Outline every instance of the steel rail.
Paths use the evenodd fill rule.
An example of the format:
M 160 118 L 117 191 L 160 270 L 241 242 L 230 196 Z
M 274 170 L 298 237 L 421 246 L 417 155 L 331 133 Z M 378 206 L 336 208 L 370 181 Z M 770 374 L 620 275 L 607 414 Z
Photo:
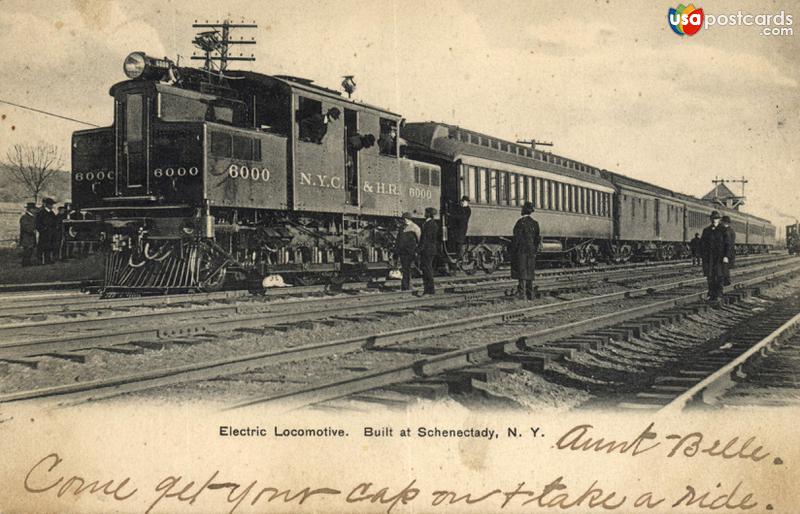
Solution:
M 54 386 L 30 391 L 22 391 L 0 395 L 0 403 L 65 395 L 85 395 L 87 399 L 95 399 L 164 386 L 207 379 L 254 370 L 266 366 L 337 353 L 348 352 L 400 343 L 416 339 L 422 336 L 432 336 L 519 319 L 534 315 L 601 303 L 627 297 L 647 296 L 655 293 L 697 284 L 706 281 L 701 278 L 686 280 L 628 291 L 612 293 L 554 304 L 531 306 L 500 313 L 495 313 L 395 330 L 364 335 L 317 344 L 303 346 L 276 351 L 260 352 L 242 356 L 151 371 L 106 379 L 102 379 L 81 383 Z M 800 270 L 800 265 L 795 267 L 758 278 L 763 280 Z M 460 360 L 471 351 L 460 350 L 454 355 Z M 760 267 L 757 271 L 779 267 L 775 264 L 768 264 Z M 441 358 L 429 358 L 419 362 L 431 363 L 440 362 Z M 414 373 L 419 376 L 417 370 L 421 364 L 415 364 Z M 701 293 L 692 293 L 694 298 Z
M 43 288 L 50 284 L 55 288 L 62 283 L 42 283 L 37 285 L 43 287 L 10 294 L 0 294 L 0 316 L 13 314 L 12 309 L 27 307 L 41 307 L 45 309 L 37 313 L 54 312 L 71 309 L 58 306 L 41 306 L 40 300 L 74 298 L 87 302 L 119 302 L 123 304 L 127 302 L 133 303 L 137 300 L 144 302 L 152 301 L 156 303 L 158 299 L 182 296 L 203 298 L 203 296 L 219 294 L 247 295 L 246 290 L 233 290 L 216 293 L 181 293 L 153 296 L 143 296 L 128 298 L 114 298 L 101 300 L 96 297 L 68 291 L 56 292 L 51 291 L 40 294 L 25 294 L 37 291 L 49 291 Z M 543 269 L 536 273 L 542 277 L 572 275 L 576 276 L 628 270 L 647 270 L 655 268 L 663 269 L 691 267 L 688 259 L 681 260 L 620 264 L 600 264 L 575 268 Z M 261 293 L 270 296 L 288 294 L 287 295 L 323 292 L 327 289 L 325 285 L 312 285 L 310 286 L 295 286 L 284 288 L 267 289 Z M 490 274 L 486 275 L 469 275 L 453 277 L 436 277 L 437 283 L 448 284 L 463 281 L 468 282 L 496 280 L 499 275 Z M 760 254 L 740 257 L 739 263 L 754 261 L 767 262 L 785 257 L 777 254 Z M 367 286 L 368 282 L 345 282 L 345 289 L 359 289 Z M 413 279 L 411 284 L 422 285 L 421 279 Z M 17 284 L 12 287 L 24 287 L 24 284 Z
M 722 381 L 729 380 L 744 365 L 754 358 L 771 349 L 783 337 L 795 331 L 800 323 L 800 312 L 767 336 L 762 339 L 733 360 L 705 378 L 677 397 L 659 410 L 660 414 L 680 411 L 691 405 L 705 403 L 704 396 Z
M 23 321 L 0 325 L 0 336 L 6 339 L 19 334 L 31 336 L 44 332 L 56 332 L 78 328 L 83 329 L 96 329 L 123 324 L 140 323 L 165 319 L 173 320 L 187 315 L 192 316 L 196 314 L 207 316 L 238 314 L 251 309 L 262 312 L 284 308 L 303 308 L 318 303 L 331 301 L 332 297 L 312 298 L 296 301 L 260 303 L 261 296 L 251 297 L 232 291 L 206 294 L 199 296 L 193 295 L 172 295 L 139 299 L 106 300 L 102 305 L 111 308 L 121 306 L 172 306 L 181 307 L 186 305 L 187 309 L 129 314 L 112 313 L 87 319 L 51 320 L 29 322 Z M 651 276 L 652 270 L 643 270 L 636 274 L 626 271 L 613 270 L 606 273 L 594 274 L 588 277 L 573 277 L 568 275 L 550 276 L 547 280 L 538 282 L 539 291 L 550 291 L 567 288 L 570 282 L 579 283 L 583 289 L 610 280 L 614 277 L 621 276 L 628 280 L 647 278 Z M 475 293 L 488 289 L 497 289 L 516 285 L 516 281 L 501 279 L 451 287 L 444 290 L 455 293 Z M 207 301 L 233 299 L 241 298 L 241 305 L 229 305 L 198 307 L 187 305 L 196 301 Z M 356 302 L 375 299 L 377 293 L 370 298 L 353 296 L 341 298 L 347 302 Z M 377 299 L 393 295 L 401 297 L 409 296 L 411 292 L 382 292 Z M 594 283 L 591 279 L 602 279 Z M 70 313 L 82 312 L 69 310 Z
M 121 298 L 100 299 L 93 295 L 65 292 L 53 294 L 27 295 L 0 297 L 0 317 L 11 316 L 22 314 L 38 314 L 81 311 L 93 306 L 102 307 L 156 305 L 169 304 L 188 299 L 203 300 L 246 296 L 251 293 L 246 290 L 233 290 L 213 293 L 180 293 L 164 295 Z M 546 278 L 570 276 L 623 274 L 629 271 L 618 266 L 574 268 L 563 270 L 544 269 L 538 272 L 540 277 Z M 470 275 L 459 277 L 436 277 L 436 283 L 441 287 L 453 286 L 462 283 L 506 282 L 511 285 L 513 281 L 497 275 L 489 275 L 481 276 Z M 325 286 L 317 286 L 295 286 L 283 288 L 268 289 L 259 293 L 260 296 L 291 296 L 299 294 L 325 293 Z M 640 265 L 629 269 L 649 270 L 655 267 L 670 269 L 686 267 L 686 263 L 669 262 L 652 264 L 644 266 Z M 368 287 L 368 282 L 352 282 L 344 284 L 344 291 L 356 291 Z M 50 299 L 69 303 L 42 304 L 43 300 Z M 421 285 L 421 280 L 415 279 L 411 282 L 415 285 Z

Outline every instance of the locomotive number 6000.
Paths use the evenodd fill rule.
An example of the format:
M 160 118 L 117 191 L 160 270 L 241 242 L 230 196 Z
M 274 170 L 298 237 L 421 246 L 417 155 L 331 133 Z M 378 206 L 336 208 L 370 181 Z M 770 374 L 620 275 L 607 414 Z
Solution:
M 182 167 L 175 168 L 169 167 L 164 169 L 160 168 L 153 169 L 153 177 L 159 178 L 163 176 L 170 177 L 177 176 L 182 177 L 187 175 L 194 176 L 198 175 L 199 171 L 197 167 L 192 167 L 188 168 Z
M 235 164 L 231 164 L 228 169 L 228 175 L 232 178 L 237 178 L 250 179 L 255 181 L 260 180 L 266 182 L 270 180 L 270 174 L 269 169 L 263 168 L 243 166 L 239 166 Z
M 431 190 L 418 188 L 412 186 L 409 190 L 409 197 L 413 198 L 428 199 L 432 199 L 432 194 Z

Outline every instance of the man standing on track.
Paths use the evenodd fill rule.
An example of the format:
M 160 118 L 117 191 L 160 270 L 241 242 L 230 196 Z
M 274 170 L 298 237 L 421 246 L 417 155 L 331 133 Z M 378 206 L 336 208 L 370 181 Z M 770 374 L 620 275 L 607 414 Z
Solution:
M 733 228 L 731 219 L 727 214 L 721 218 L 721 224 L 725 227 L 729 242 L 729 252 L 727 256 L 729 261 L 724 267 L 725 274 L 724 281 L 724 285 L 731 285 L 730 268 L 734 267 L 735 259 L 735 251 L 736 233 L 734 228 Z
M 435 294 L 435 288 L 433 276 L 433 263 L 437 253 L 439 234 L 439 226 L 434 218 L 438 211 L 432 207 L 425 208 L 425 221 L 422 226 L 419 249 L 421 260 L 421 269 L 423 276 L 424 289 L 423 294 Z
M 462 259 L 463 257 L 467 231 L 468 231 L 469 220 L 471 216 L 471 209 L 469 205 L 469 200 L 468 196 L 463 196 L 459 204 L 454 206 L 450 216 L 450 239 L 453 245 L 453 251 L 455 252 L 457 259 Z
M 406 212 L 402 214 L 404 225 L 401 229 L 396 239 L 395 255 L 399 258 L 401 265 L 402 280 L 401 281 L 401 290 L 405 291 L 410 289 L 411 268 L 415 258 L 418 244 L 421 234 L 420 228 L 413 222 L 411 213 Z
M 711 225 L 704 229 L 701 239 L 701 253 L 703 260 L 703 269 L 708 285 L 708 301 L 717 305 L 721 302 L 727 269 L 732 253 L 732 248 L 727 229 L 720 224 L 721 217 L 719 212 L 715 210 L 710 214 Z
M 695 233 L 694 238 L 690 242 L 690 248 L 692 256 L 692 266 L 701 265 L 701 241 L 699 233 Z
M 535 263 L 540 241 L 540 231 L 538 223 L 532 217 L 535 208 L 531 202 L 525 202 L 522 208 L 522 216 L 516 223 L 513 230 L 513 238 L 510 249 L 511 263 L 511 277 L 518 279 L 517 296 L 521 299 L 527 298 L 529 300 L 533 300 L 533 283 L 535 271 Z

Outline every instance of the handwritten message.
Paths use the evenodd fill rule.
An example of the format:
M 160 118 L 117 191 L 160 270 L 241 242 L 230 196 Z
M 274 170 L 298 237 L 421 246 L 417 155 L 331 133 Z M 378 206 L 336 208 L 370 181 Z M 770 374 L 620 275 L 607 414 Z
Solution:
M 573 478 L 563 473 L 550 476 L 543 470 L 534 476 L 508 477 L 507 482 L 476 490 L 425 482 L 413 477 L 400 483 L 378 483 L 367 476 L 344 485 L 333 479 L 328 483 L 282 483 L 280 476 L 242 478 L 242 469 L 234 473 L 213 469 L 206 472 L 194 470 L 154 477 L 152 481 L 137 483 L 121 469 L 119 476 L 90 476 L 73 467 L 67 459 L 54 450 L 32 463 L 22 480 L 25 493 L 50 501 L 77 497 L 84 501 L 101 498 L 131 505 L 129 509 L 147 513 L 173 512 L 180 506 L 224 505 L 226 512 L 262 511 L 269 505 L 313 512 L 329 509 L 342 510 L 356 505 L 369 507 L 371 511 L 391 513 L 412 505 L 414 509 L 458 511 L 468 507 L 480 511 L 527 508 L 533 511 L 548 510 L 617 510 L 621 512 L 671 509 L 679 512 L 718 511 L 769 511 L 775 508 L 771 499 L 762 497 L 746 479 L 721 481 L 712 487 L 704 486 L 705 480 L 684 484 L 680 492 L 659 490 L 658 484 L 632 483 L 622 488 L 608 484 L 601 475 L 597 479 Z M 632 437 L 623 439 L 606 437 L 590 424 L 577 424 L 559 434 L 548 450 L 563 454 L 609 455 L 634 460 L 653 454 L 666 461 L 704 459 L 708 469 L 713 470 L 716 462 L 744 461 L 753 466 L 780 466 L 784 464 L 779 456 L 774 456 L 755 436 L 720 439 L 699 432 L 681 433 L 660 433 L 654 423 L 650 423 Z

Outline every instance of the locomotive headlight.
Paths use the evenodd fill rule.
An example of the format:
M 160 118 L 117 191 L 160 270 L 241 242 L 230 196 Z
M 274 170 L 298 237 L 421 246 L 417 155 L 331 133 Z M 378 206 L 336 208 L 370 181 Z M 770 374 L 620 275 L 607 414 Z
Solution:
M 174 63 L 168 59 L 160 59 L 148 56 L 143 52 L 133 52 L 126 57 L 123 65 L 123 69 L 127 77 L 131 79 L 156 79 L 160 80 L 169 75 L 170 70 L 174 68 Z
M 146 61 L 145 54 L 141 52 L 133 52 L 126 57 L 123 67 L 125 73 L 128 78 L 133 79 L 139 78 L 143 75 L 146 68 Z

